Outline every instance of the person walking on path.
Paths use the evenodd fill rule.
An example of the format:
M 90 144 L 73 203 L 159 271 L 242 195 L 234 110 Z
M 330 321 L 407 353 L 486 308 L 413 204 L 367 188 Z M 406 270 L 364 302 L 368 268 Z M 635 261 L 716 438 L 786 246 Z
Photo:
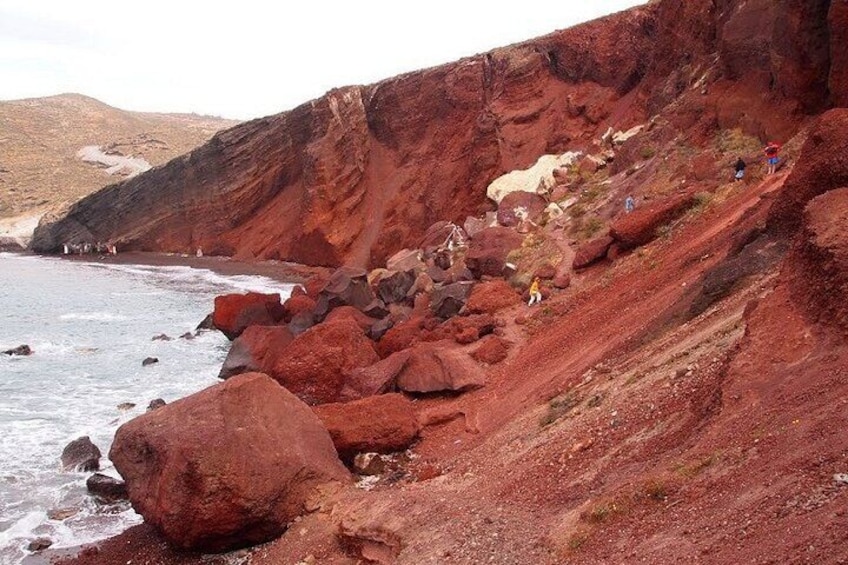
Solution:
M 746 164 L 742 158 L 739 156 L 734 166 L 735 171 L 735 175 L 734 177 L 736 181 L 740 181 L 743 179 L 746 167 Z
M 625 210 L 628 214 L 632 212 L 635 208 L 635 203 L 634 199 L 632 195 L 628 195 L 625 200 Z
M 532 282 L 529 291 L 530 298 L 528 304 L 529 307 L 535 303 L 541 303 L 542 297 L 539 286 L 540 286 L 540 280 L 537 276 Z
M 778 154 L 780 150 L 780 145 L 777 143 L 772 141 L 767 144 L 764 150 L 767 160 L 768 165 L 768 169 L 767 174 L 773 174 L 776 172 L 776 168 L 779 162 Z

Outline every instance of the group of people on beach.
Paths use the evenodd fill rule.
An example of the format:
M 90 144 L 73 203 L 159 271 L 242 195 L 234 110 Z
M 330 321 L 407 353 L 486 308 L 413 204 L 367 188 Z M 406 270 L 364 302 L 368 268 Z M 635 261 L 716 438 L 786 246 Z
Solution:
M 107 243 L 97 242 L 93 244 L 89 242 L 82 242 L 78 243 L 63 243 L 63 255 L 70 255 L 74 254 L 78 255 L 95 254 L 104 255 L 102 254 L 117 255 L 117 246 L 112 243 Z

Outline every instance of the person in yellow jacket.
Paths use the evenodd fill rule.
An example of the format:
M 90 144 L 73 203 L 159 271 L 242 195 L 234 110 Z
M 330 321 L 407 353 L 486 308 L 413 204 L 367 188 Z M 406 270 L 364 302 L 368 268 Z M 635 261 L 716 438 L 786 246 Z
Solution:
M 532 282 L 529 290 L 530 298 L 528 303 L 528 307 L 529 306 L 535 303 L 541 303 L 542 297 L 540 290 L 540 281 L 537 276 Z

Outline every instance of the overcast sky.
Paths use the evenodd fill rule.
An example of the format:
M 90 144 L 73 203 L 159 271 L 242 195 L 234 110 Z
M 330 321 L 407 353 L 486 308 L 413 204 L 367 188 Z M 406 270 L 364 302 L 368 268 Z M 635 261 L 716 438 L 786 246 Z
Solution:
M 433 0 L 418 2 L 308 0 L 288 2 L 269 0 L 233 0 L 217 2 L 186 0 L 144 0 L 140 2 L 93 0 L 0 0 L 0 100 L 45 96 L 67 92 L 82 93 L 122 109 L 142 111 L 191 112 L 243 119 L 277 113 L 319 96 L 334 87 L 371 83 L 400 73 L 428 67 L 543 35 L 575 24 L 641 4 L 646 0 L 611 0 L 521 1 Z

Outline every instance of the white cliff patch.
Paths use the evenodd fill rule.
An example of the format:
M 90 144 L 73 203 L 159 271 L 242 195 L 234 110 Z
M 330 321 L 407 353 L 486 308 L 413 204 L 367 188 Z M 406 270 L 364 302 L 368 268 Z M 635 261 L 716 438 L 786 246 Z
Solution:
M 77 157 L 81 159 L 82 161 L 104 167 L 107 175 L 119 175 L 128 178 L 135 176 L 152 168 L 152 165 L 144 159 L 139 157 L 130 157 L 119 154 L 105 153 L 100 146 L 93 145 L 82 147 L 77 153 Z
M 498 203 L 509 193 L 520 191 L 535 193 L 548 191 L 556 184 L 552 173 L 555 169 L 572 165 L 580 156 L 581 152 L 568 152 L 561 155 L 542 155 L 534 165 L 527 169 L 512 171 L 494 180 L 487 188 L 487 197 Z
M 4 218 L 0 219 L 0 244 L 4 242 L 14 242 L 22 248 L 26 248 L 29 243 L 42 215 L 41 213 L 37 213 L 8 218 Z

